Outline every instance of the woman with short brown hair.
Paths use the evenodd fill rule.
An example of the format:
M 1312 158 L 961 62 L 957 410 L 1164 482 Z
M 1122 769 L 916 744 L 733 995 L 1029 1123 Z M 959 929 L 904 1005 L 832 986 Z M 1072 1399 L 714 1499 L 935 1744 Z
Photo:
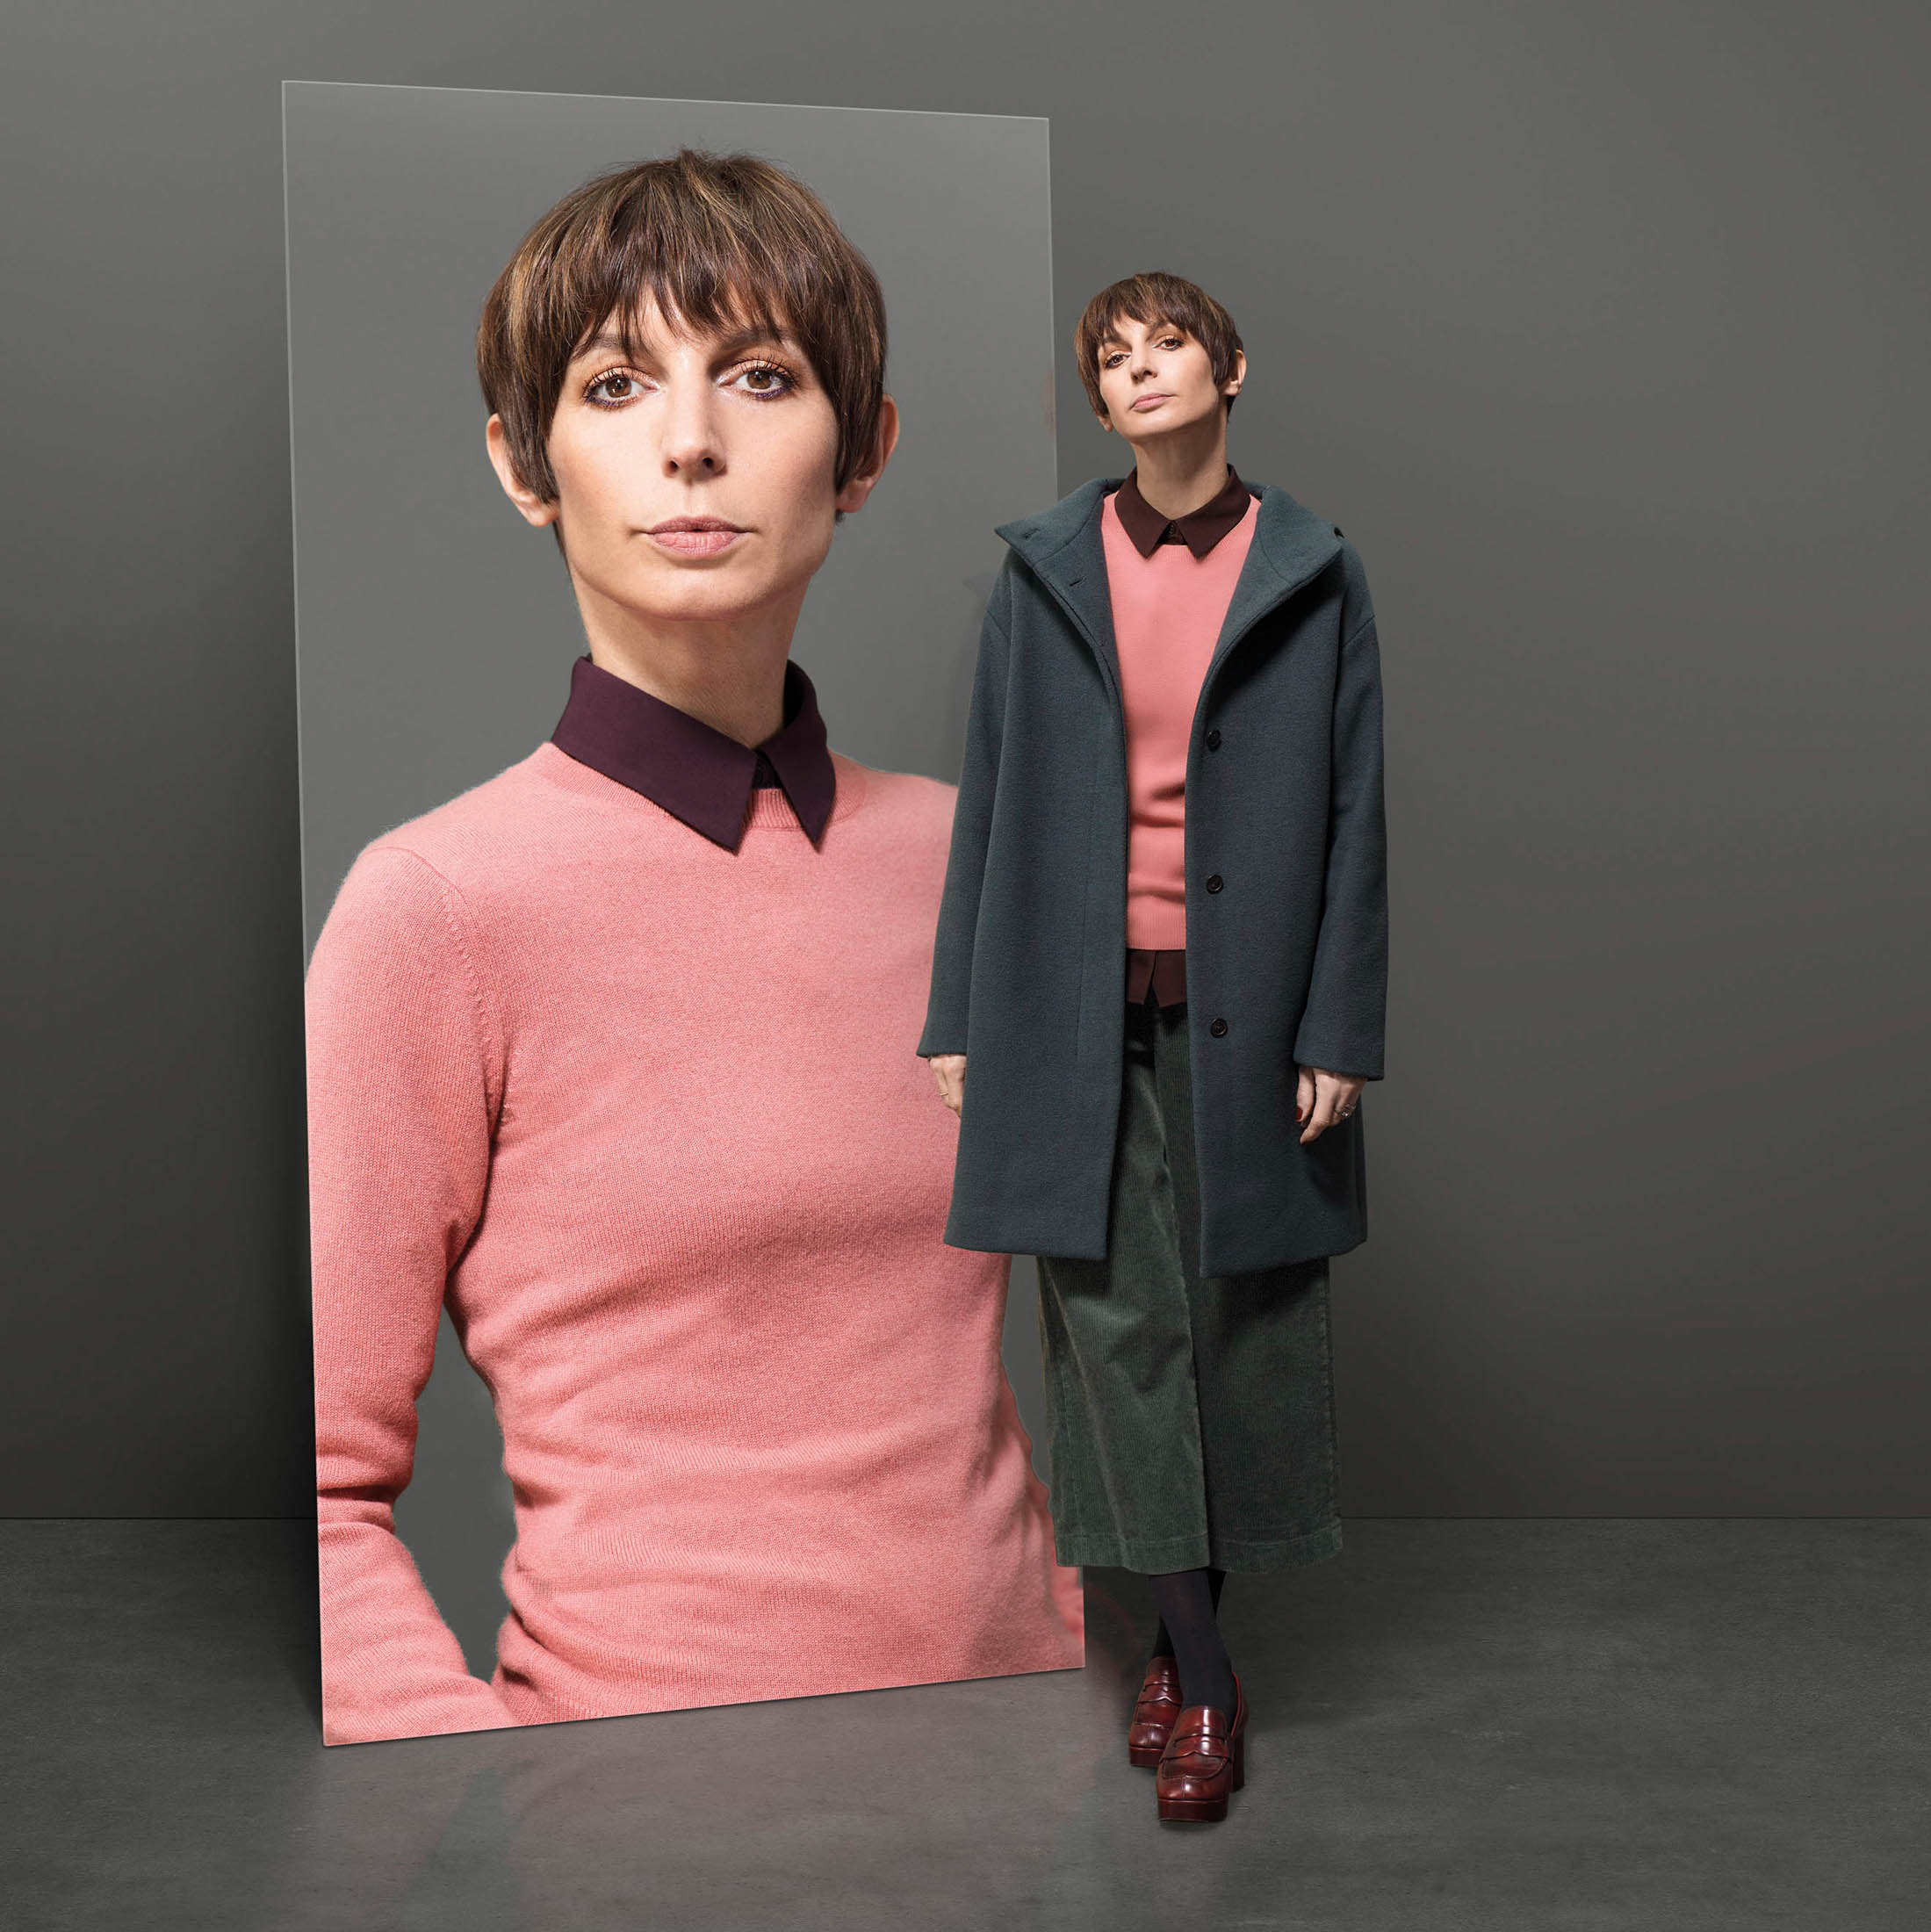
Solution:
M 810 680 L 789 653 L 801 606 L 840 517 L 861 508 L 891 455 L 897 413 L 883 387 L 885 317 L 876 278 L 807 188 L 766 162 L 686 152 L 586 184 L 530 232 L 486 302 L 478 346 L 491 462 L 520 514 L 560 543 L 587 641 L 553 736 L 500 775 L 368 844 L 345 878 L 316 948 L 306 989 L 325 1736 L 343 1741 L 1061 1668 L 1083 1655 L 1077 1579 L 1053 1561 L 1046 1503 L 999 1359 L 1007 1264 L 941 1242 L 955 1138 L 912 1056 L 951 820 L 951 789 L 832 753 Z M 395 1532 L 393 1504 L 411 1473 L 416 1412 L 444 1307 L 500 1417 L 517 1525 L 494 1676 L 472 1676 Z
M 1327 1262 L 1366 1235 L 1360 1094 L 1382 1071 L 1387 926 L 1378 634 L 1361 559 L 1338 530 L 1277 487 L 1244 484 L 1227 459 L 1227 422 L 1248 364 L 1228 311 L 1184 278 L 1149 271 L 1095 295 L 1075 332 L 1084 383 L 1098 419 L 1132 449 L 1131 473 L 1092 480 L 1050 508 L 1000 528 L 1010 546 L 986 613 L 922 1052 L 962 1123 L 948 1241 L 1038 1255 L 1056 1546 L 1062 1562 L 1120 1566 L 1148 1575 L 1161 1618 L 1127 1741 L 1131 1762 L 1152 1768 L 1160 1818 L 1214 1822 L 1243 1780 L 1247 1702 L 1216 1624 L 1226 1574 L 1296 1569 L 1340 1548 Z

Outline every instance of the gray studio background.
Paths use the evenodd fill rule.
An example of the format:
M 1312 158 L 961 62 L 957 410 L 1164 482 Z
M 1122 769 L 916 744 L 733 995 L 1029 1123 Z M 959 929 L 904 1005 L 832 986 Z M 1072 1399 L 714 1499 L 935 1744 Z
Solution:
M 1394 946 L 1387 1080 L 1367 1096 L 1372 1236 L 1335 1267 L 1345 1510 L 1353 1515 L 1917 1514 L 1931 1504 L 1926 1006 L 1927 476 L 1927 15 L 1907 4 L 1556 7 L 1371 0 L 1343 9 L 1228 0 L 1182 17 L 1144 0 L 1092 10 L 848 0 L 832 14 L 753 0 L 730 11 L 413 0 L 328 9 L 234 0 L 12 10 L 0 147 L 9 182 L 5 520 L 5 1121 L 7 1348 L 0 1356 L 0 1508 L 20 1516 L 299 1516 L 310 1507 L 299 876 L 280 120 L 285 77 L 1049 117 L 1060 489 L 1109 466 L 1109 446 L 1084 419 L 1064 336 L 1093 288 L 1149 263 L 1198 276 L 1230 305 L 1253 362 L 1233 424 L 1236 461 L 1343 524 L 1372 572 L 1386 660 Z
M 845 520 L 807 601 L 792 652 L 813 677 L 834 747 L 877 768 L 956 777 L 983 605 L 1003 549 L 992 524 L 1056 494 L 1048 124 L 1034 119 L 341 84 L 290 83 L 285 92 L 305 934 L 310 952 L 348 865 L 368 840 L 524 758 L 553 728 L 584 642 L 576 602 L 549 531 L 530 531 L 504 496 L 485 457 L 472 342 L 482 299 L 527 228 L 565 193 L 595 173 L 689 146 L 765 155 L 811 184 L 878 271 L 888 305 L 890 388 L 901 408 L 902 436 L 883 483 L 861 512 Z M 492 1670 L 514 1515 L 492 1404 L 444 1314 L 421 1417 L 416 1472 L 397 1506 L 398 1527 L 476 1670 Z M 1006 1330 L 1012 1375 L 1036 1440 L 1040 1380 L 1035 1281 L 1028 1261 L 1017 1271 Z

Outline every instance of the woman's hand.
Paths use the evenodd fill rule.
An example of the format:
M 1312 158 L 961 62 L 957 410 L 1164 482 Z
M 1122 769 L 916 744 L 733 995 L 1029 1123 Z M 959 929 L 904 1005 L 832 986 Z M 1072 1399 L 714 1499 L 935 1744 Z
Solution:
M 1300 1138 L 1303 1146 L 1315 1139 L 1329 1127 L 1347 1119 L 1355 1111 L 1365 1080 L 1315 1068 L 1303 1067 L 1299 1070 L 1296 1118 L 1308 1123 Z
M 959 1054 L 933 1056 L 928 1061 L 943 1102 L 957 1115 L 962 1110 L 967 1056 Z

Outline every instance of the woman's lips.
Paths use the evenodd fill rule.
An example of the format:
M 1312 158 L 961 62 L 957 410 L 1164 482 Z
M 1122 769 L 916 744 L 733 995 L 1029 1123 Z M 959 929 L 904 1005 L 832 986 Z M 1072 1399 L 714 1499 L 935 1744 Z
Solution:
M 673 519 L 645 531 L 662 546 L 681 555 L 704 556 L 722 552 L 745 533 L 742 530 L 717 520 Z
M 1169 393 L 1159 393 L 1137 398 L 1131 406 L 1132 411 L 1138 412 L 1149 409 L 1170 399 Z

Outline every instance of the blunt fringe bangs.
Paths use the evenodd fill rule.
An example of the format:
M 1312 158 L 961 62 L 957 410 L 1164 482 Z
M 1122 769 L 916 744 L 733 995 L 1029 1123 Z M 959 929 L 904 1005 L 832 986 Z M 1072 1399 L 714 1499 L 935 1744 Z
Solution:
M 630 353 L 637 310 L 652 299 L 668 320 L 691 328 L 751 328 L 789 335 L 803 350 L 832 403 L 839 429 L 834 486 L 841 490 L 874 451 L 883 393 L 887 336 L 883 292 L 874 270 L 810 188 L 775 165 L 746 153 L 721 155 L 686 148 L 673 157 L 647 162 L 588 180 L 544 214 L 521 242 L 486 299 L 477 335 L 477 371 L 486 406 L 501 418 L 517 478 L 548 501 L 558 494 L 545 447 L 568 364 L 594 332 L 612 322 Z
M 1118 281 L 1096 294 L 1086 306 L 1075 331 L 1074 342 L 1078 370 L 1094 413 L 1104 419 L 1108 415 L 1099 384 L 1099 359 L 1103 342 L 1122 318 L 1149 325 L 1164 321 L 1177 325 L 1201 343 L 1208 354 L 1214 384 L 1225 383 L 1234 373 L 1235 357 L 1243 346 L 1230 314 L 1193 282 L 1164 271 L 1145 271 Z M 1235 398 L 1223 398 L 1225 407 L 1230 414 Z

